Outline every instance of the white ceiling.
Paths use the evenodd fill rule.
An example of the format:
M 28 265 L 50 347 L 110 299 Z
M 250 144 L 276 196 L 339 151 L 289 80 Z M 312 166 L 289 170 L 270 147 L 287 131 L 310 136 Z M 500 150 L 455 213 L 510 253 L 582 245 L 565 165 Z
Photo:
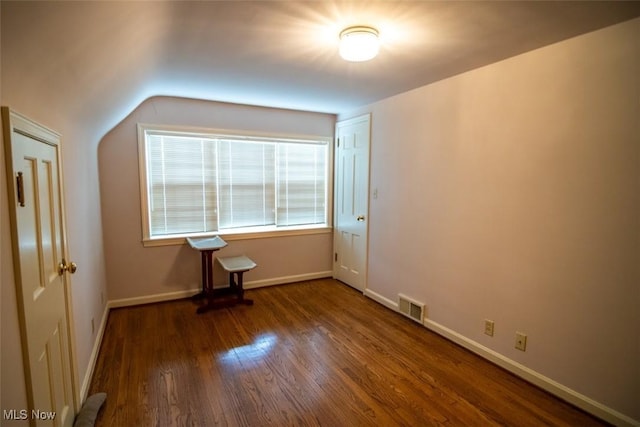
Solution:
M 324 112 L 337 113 L 577 35 L 640 16 L 640 2 L 592 1 L 523 2 L 507 1 L 375 1 L 353 2 L 321 1 L 273 1 L 75 2 L 2 2 L 2 102 L 21 105 L 36 97 L 46 106 L 57 105 L 58 113 L 84 121 L 104 133 L 148 96 L 169 95 Z M 366 63 L 345 63 L 337 53 L 338 33 L 345 27 L 361 23 L 379 28 L 382 40 L 381 55 Z

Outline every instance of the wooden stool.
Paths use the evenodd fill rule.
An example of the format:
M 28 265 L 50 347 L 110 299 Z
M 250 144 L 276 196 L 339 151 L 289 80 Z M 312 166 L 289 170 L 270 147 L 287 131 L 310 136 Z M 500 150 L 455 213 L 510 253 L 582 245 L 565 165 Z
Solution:
M 217 257 L 216 259 L 223 269 L 229 272 L 229 283 L 228 294 L 236 295 L 236 298 L 228 300 L 226 306 L 238 304 L 253 305 L 253 300 L 244 298 L 243 279 L 243 273 L 247 271 L 251 270 L 257 266 L 255 262 L 246 256 L 242 255 L 241 256 L 229 257 Z

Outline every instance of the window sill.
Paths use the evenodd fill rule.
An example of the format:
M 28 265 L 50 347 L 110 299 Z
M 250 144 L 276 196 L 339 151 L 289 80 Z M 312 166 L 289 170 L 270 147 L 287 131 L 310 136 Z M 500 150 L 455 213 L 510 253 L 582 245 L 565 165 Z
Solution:
M 250 229 L 242 232 L 235 230 L 226 230 L 213 233 L 197 234 L 191 234 L 187 236 L 176 236 L 145 239 L 142 242 L 144 247 L 149 247 L 179 245 L 186 244 L 186 237 L 190 237 L 196 239 L 216 236 L 220 236 L 226 241 L 246 240 L 267 238 L 280 237 L 309 235 L 322 234 L 328 234 L 332 232 L 332 226 L 324 226 L 297 228 L 290 227 L 285 230 L 279 230 L 275 228 L 271 229 L 258 231 Z

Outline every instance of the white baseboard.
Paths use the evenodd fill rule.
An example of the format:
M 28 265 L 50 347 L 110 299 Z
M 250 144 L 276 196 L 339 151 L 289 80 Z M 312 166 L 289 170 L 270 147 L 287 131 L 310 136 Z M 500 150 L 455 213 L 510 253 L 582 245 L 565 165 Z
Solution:
M 144 304 L 168 301 L 179 299 L 187 298 L 200 292 L 200 287 L 194 289 L 158 294 L 113 300 L 109 301 L 108 308 L 117 308 Z M 269 286 L 284 284 L 317 279 L 331 277 L 332 271 L 317 272 L 298 275 L 285 276 L 276 278 L 245 282 L 242 287 L 246 290 Z
M 194 289 L 177 291 L 159 294 L 150 295 L 112 300 L 108 301 L 108 308 L 116 308 L 132 306 L 152 303 L 176 300 L 179 299 L 187 298 L 196 294 L 201 291 L 201 288 L 196 288 Z
M 465 348 L 533 384 L 591 414 L 617 426 L 634 427 L 640 427 L 640 422 L 571 389 L 505 356 L 429 319 L 425 319 L 423 323 L 426 328 Z M 397 303 L 367 288 L 363 294 L 386 307 L 397 312 L 399 307 Z
M 88 367 L 81 385 L 80 394 L 80 403 L 84 402 L 87 397 L 88 392 L 93 375 L 99 352 L 106 327 L 109 311 L 109 305 L 107 304 L 104 309 L 102 317 L 94 343 L 90 357 Z
M 366 296 L 381 304 L 394 311 L 399 311 L 398 303 L 391 300 L 369 289 L 365 289 L 364 294 Z
M 324 271 L 320 272 L 310 273 L 305 274 L 297 275 L 286 276 L 277 278 L 254 281 L 245 282 L 243 286 L 244 289 L 252 289 L 269 286 L 292 283 L 310 280 L 320 279 L 325 278 L 332 277 L 332 271 Z

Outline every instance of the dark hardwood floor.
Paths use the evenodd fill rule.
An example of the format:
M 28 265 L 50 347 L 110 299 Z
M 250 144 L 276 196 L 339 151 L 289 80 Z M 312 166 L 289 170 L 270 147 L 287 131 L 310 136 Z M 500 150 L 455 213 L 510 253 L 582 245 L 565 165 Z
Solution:
M 334 280 L 327 279 L 251 290 L 246 293 L 256 304 L 216 310 L 198 316 L 193 301 L 185 300 L 112 310 L 110 315 L 89 393 L 105 391 L 107 398 L 95 426 L 425 426 L 440 425 L 455 426 L 490 425 L 517 426 L 584 426 L 605 424 L 546 393 Z

